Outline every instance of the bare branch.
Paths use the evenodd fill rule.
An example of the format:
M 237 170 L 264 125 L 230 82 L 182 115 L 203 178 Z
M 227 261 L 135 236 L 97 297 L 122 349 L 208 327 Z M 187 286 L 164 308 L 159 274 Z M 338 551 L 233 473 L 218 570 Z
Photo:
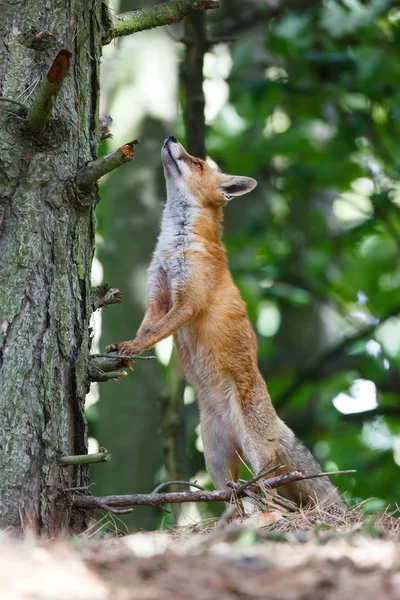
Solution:
M 78 173 L 76 179 L 77 185 L 88 185 L 96 181 L 106 174 L 126 163 L 134 159 L 134 145 L 138 144 L 138 140 L 134 140 L 105 155 L 94 161 L 87 163 Z
M 157 507 L 161 505 L 168 504 L 216 501 L 231 502 L 234 498 L 246 496 L 250 490 L 254 491 L 255 483 L 248 488 L 240 490 L 241 484 L 233 484 L 234 489 L 188 492 L 174 492 L 126 495 L 116 495 L 100 497 L 92 496 L 74 496 L 72 501 L 74 506 L 89 509 L 107 507 L 127 507 L 147 505 Z M 268 489 L 274 489 L 297 481 L 330 475 L 355 472 L 355 471 L 347 471 L 327 472 L 308 475 L 301 471 L 295 471 L 287 473 L 261 481 Z
M 91 464 L 104 462 L 108 462 L 111 458 L 111 456 L 108 451 L 104 448 L 100 448 L 100 452 L 98 453 L 79 455 L 65 456 L 60 458 L 59 461 L 62 466 L 78 465 L 87 464 Z M 64 491 L 68 491 L 67 489 Z
M 72 55 L 68 50 L 64 49 L 58 53 L 51 66 L 27 115 L 27 129 L 33 133 L 40 133 L 45 129 L 47 122 L 51 115 L 54 106 L 56 102 L 57 96 L 62 86 L 65 76 L 70 66 L 70 59 Z
M 90 301 L 92 312 L 93 312 L 100 308 L 106 307 L 109 305 L 119 303 L 122 301 L 122 292 L 117 288 L 113 288 L 108 284 L 106 283 L 92 289 L 90 295 Z
M 218 8 L 219 4 L 213 0 L 167 0 L 169 1 L 150 7 L 141 8 L 134 11 L 123 13 L 114 18 L 111 30 L 103 39 L 103 44 L 106 45 L 116 38 L 161 26 L 179 22 L 183 20 L 188 15 L 195 12 Z
M 231 490 L 214 490 L 210 491 L 182 492 L 151 493 L 147 494 L 117 495 L 100 497 L 92 496 L 76 496 L 73 500 L 73 505 L 85 508 L 95 508 L 102 504 L 109 506 L 142 506 L 140 505 L 158 506 L 170 503 L 204 502 L 211 501 L 224 501 L 229 502 L 233 493 Z

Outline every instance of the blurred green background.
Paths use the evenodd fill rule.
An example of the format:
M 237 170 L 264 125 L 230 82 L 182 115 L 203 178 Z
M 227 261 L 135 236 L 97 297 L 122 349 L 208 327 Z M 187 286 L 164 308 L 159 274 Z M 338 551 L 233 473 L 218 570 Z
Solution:
M 233 275 L 244 298 L 259 341 L 259 364 L 279 414 L 310 448 L 326 469 L 357 469 L 357 474 L 338 477 L 335 482 L 349 499 L 375 498 L 370 507 L 394 506 L 400 500 L 400 377 L 399 373 L 400 351 L 400 10 L 387 0 L 261 1 L 224 1 L 220 9 L 207 13 L 207 36 L 223 41 L 210 46 L 204 60 L 204 80 L 207 153 L 224 172 L 255 177 L 260 184 L 251 195 L 233 200 L 226 209 L 224 238 Z M 93 275 L 95 285 L 103 280 L 123 290 L 124 302 L 97 314 L 94 327 L 98 347 L 131 338 L 139 325 L 146 306 L 146 272 L 157 237 L 165 193 L 159 152 L 165 136 L 175 134 L 185 143 L 182 114 L 184 99 L 180 69 L 184 56 L 182 23 L 127 37 L 105 49 L 102 77 L 102 113 L 112 114 L 114 139 L 102 142 L 102 153 L 138 137 L 135 162 L 116 170 L 103 181 L 98 209 L 98 243 Z M 91 438 L 110 451 L 114 460 L 93 470 L 97 494 L 148 492 L 175 473 L 207 484 L 194 394 L 181 378 L 168 340 L 156 347 L 157 361 L 136 361 L 135 372 L 121 381 L 93 386 L 87 403 Z M 163 513 L 143 507 L 124 519 L 130 529 L 159 527 Z M 213 513 L 216 507 L 184 507 L 178 521 L 184 524 Z M 154 3 L 125 0 L 113 3 L 112 10 L 122 12 Z M 165 452 L 176 440 L 175 465 L 167 464 Z

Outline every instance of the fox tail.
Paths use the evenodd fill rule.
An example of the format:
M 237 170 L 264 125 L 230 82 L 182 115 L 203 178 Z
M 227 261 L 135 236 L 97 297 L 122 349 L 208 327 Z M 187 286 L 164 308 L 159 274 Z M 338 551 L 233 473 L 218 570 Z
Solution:
M 321 466 L 311 453 L 284 422 L 278 419 L 279 438 L 280 440 L 278 452 L 278 456 L 279 462 L 285 465 L 285 471 L 301 470 L 309 474 L 316 474 L 323 470 Z M 336 507 L 345 508 L 346 504 L 342 498 L 339 491 L 328 477 L 319 477 L 321 478 L 310 479 L 299 481 L 289 485 L 285 488 L 289 495 L 292 496 L 299 505 L 305 505 L 311 502 L 319 505 L 323 504 L 327 508 L 334 506 Z

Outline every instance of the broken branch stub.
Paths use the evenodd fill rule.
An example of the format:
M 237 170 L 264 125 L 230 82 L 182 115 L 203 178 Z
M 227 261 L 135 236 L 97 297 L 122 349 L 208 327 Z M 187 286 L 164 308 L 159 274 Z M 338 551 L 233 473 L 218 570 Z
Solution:
M 135 360 L 151 360 L 155 358 L 155 356 L 127 356 L 110 353 L 102 355 L 98 354 L 90 355 L 90 361 L 88 369 L 88 376 L 91 382 L 105 382 L 111 379 L 117 380 L 127 376 L 127 372 L 121 369 L 127 368 L 133 371 L 132 365 Z
M 120 369 L 129 368 L 132 361 L 125 358 L 115 358 L 111 356 L 108 358 L 101 357 L 94 355 L 90 356 L 89 376 L 92 381 L 104 381 L 111 378 L 115 378 L 115 372 L 119 371 Z M 96 377 L 106 376 L 109 376 L 103 379 L 99 379 Z M 112 376 L 114 373 L 114 377 Z
M 50 117 L 54 106 L 56 102 L 57 96 L 62 86 L 65 76 L 69 69 L 72 55 L 68 50 L 64 49 L 57 54 L 43 82 L 35 99 L 28 112 L 26 125 L 28 130 L 32 133 L 39 133 L 43 132 Z
M 105 307 L 112 304 L 116 304 L 122 302 L 123 295 L 121 291 L 117 288 L 113 288 L 108 284 L 106 283 L 92 289 L 90 295 L 90 301 L 92 312 L 94 312 L 98 309 Z
M 80 465 L 107 462 L 111 459 L 111 455 L 105 448 L 101 447 L 98 453 L 79 455 L 64 456 L 59 459 L 60 464 L 63 466 Z
M 138 140 L 134 140 L 99 158 L 86 164 L 78 173 L 76 177 L 76 183 L 81 186 L 90 185 L 99 179 L 104 175 L 114 170 L 127 162 L 133 160 L 134 156 L 134 146 L 138 144 Z

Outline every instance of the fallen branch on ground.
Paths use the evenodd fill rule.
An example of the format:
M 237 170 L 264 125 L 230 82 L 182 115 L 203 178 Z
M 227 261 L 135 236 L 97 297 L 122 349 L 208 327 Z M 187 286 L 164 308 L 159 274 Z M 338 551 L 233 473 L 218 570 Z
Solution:
M 99 496 L 81 495 L 73 495 L 72 504 L 77 507 L 91 509 L 96 508 L 100 508 L 104 510 L 109 510 L 116 507 L 151 506 L 158 507 L 165 504 L 174 504 L 178 503 L 219 501 L 226 502 L 232 502 L 236 498 L 247 496 L 249 491 L 254 492 L 258 487 L 255 482 L 245 488 L 242 484 L 233 484 L 229 486 L 234 489 L 218 490 L 204 490 L 193 492 L 175 492 L 123 495 Z M 301 471 L 294 471 L 259 481 L 268 489 L 273 489 L 299 481 L 314 478 L 356 472 L 353 470 L 347 471 L 325 472 L 309 475 Z
M 268 489 L 275 489 L 282 486 L 289 485 L 297 481 L 335 475 L 356 473 L 356 470 L 344 470 L 340 471 L 322 472 L 309 475 L 301 471 L 295 471 L 276 476 L 268 479 L 253 478 Z M 250 491 L 254 493 L 259 487 L 259 486 L 252 482 L 251 485 L 241 484 L 233 482 L 228 482 L 229 487 L 231 487 L 239 497 L 245 492 Z M 274 469 L 282 468 L 282 465 Z

